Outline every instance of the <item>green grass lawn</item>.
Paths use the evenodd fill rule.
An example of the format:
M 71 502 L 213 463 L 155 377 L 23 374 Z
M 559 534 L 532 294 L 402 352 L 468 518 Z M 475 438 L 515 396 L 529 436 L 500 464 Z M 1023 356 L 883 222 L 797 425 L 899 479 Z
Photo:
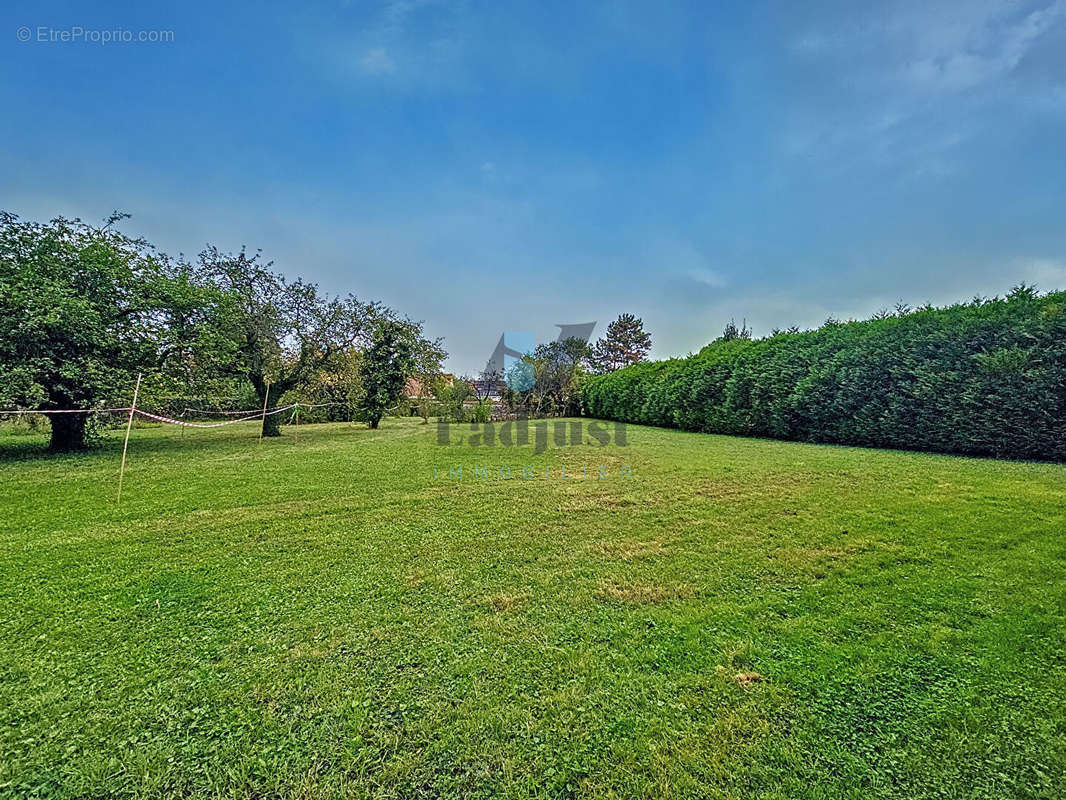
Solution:
M 387 419 L 378 432 L 344 424 L 313 426 L 258 445 L 252 424 L 180 435 L 176 428 L 134 428 L 121 508 L 114 503 L 121 435 L 112 433 L 100 451 L 77 457 L 42 456 L 43 437 L 0 436 L 0 794 L 13 796 L 460 797 L 960 797 L 1066 797 L 1066 467 L 732 438 L 628 427 L 629 447 L 440 447 L 434 426 Z

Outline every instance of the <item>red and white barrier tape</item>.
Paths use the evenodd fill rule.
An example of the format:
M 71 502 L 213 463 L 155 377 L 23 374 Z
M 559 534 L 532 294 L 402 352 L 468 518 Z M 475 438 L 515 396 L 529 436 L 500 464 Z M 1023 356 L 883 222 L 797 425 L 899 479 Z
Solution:
M 183 417 L 188 414 L 200 416 L 234 416 L 258 414 L 262 415 L 262 410 L 244 410 L 232 411 L 185 408 L 179 415 Z
M 230 411 L 213 411 L 185 408 L 180 416 L 184 416 L 189 412 L 205 415 L 217 415 L 221 416 L 244 415 L 238 418 L 218 423 L 207 424 L 193 423 L 144 411 L 136 408 L 132 412 L 154 420 L 188 427 L 213 428 L 245 421 L 258 419 L 292 409 L 302 408 L 310 410 L 329 406 L 348 405 L 345 403 L 336 401 L 316 404 L 301 403 L 297 402 L 265 412 L 258 410 Z M 0 410 L 1 415 L 37 415 L 91 413 L 129 413 L 131 408 L 114 408 L 65 409 L 47 410 Z M 398 405 L 386 410 L 386 413 L 398 409 Z
M 229 416 L 252 415 L 262 415 L 261 410 L 254 409 L 233 411 L 197 409 L 186 407 L 182 412 L 180 416 L 184 416 L 189 413 L 202 416 Z M 344 402 L 331 402 L 315 404 L 296 402 L 287 407 L 297 406 L 304 409 L 312 410 L 318 408 L 329 406 L 346 405 Z
M 257 412 L 248 416 L 216 423 L 194 423 L 154 414 L 134 408 L 135 413 L 152 420 L 186 427 L 199 428 L 216 428 L 241 422 L 261 419 L 266 416 L 271 416 L 295 408 L 294 404 L 264 412 Z
M 96 413 L 112 413 L 119 412 L 128 413 L 130 410 L 129 406 L 124 408 L 101 408 L 79 409 L 39 410 L 0 410 L 0 414 L 13 415 L 29 415 L 40 414 L 44 415 L 57 414 Z

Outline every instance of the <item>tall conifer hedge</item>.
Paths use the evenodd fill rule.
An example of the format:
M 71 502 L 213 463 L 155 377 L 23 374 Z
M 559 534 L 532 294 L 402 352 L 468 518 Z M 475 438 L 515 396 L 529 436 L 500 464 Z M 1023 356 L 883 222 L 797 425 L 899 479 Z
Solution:
M 1003 299 L 982 300 L 861 322 L 829 323 L 815 331 L 778 334 L 763 340 L 716 341 L 689 358 L 638 364 L 586 380 L 582 388 L 583 409 L 589 416 L 696 431 L 818 442 L 1032 459 L 1066 460 L 1066 291 L 1042 295 L 1023 285 Z

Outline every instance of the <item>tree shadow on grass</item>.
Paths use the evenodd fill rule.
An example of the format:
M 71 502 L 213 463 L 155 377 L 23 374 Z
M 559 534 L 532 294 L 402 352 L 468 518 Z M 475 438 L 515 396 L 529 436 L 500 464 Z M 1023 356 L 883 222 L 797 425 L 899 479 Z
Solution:
M 5 430 L 0 427 L 0 465 L 42 461 L 88 461 L 99 457 L 120 458 L 125 429 L 110 429 L 84 450 L 72 452 L 53 452 L 48 449 L 49 433 Z M 258 426 L 218 433 L 198 431 L 184 437 L 173 429 L 155 425 L 135 424 L 129 442 L 129 454 L 153 455 L 230 447 L 246 444 L 251 447 L 259 447 Z M 298 440 L 290 426 L 282 426 L 285 432 L 281 438 L 265 438 L 262 446 L 296 445 Z M 325 423 L 336 427 L 329 432 L 338 437 L 349 431 L 366 431 L 365 425 L 351 426 L 347 423 Z M 300 425 L 301 432 L 312 433 L 317 425 Z
M 54 452 L 48 449 L 49 437 L 45 434 L 8 434 L 0 433 L 0 464 L 40 461 L 84 460 L 121 450 L 121 442 L 116 443 L 109 439 L 93 444 L 84 450 L 71 452 Z

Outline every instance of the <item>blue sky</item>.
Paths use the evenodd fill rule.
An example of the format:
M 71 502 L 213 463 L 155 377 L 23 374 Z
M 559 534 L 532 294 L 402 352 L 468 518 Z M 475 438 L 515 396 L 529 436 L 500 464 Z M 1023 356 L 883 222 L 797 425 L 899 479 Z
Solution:
M 719 333 L 729 317 L 746 318 L 759 335 L 776 325 L 817 325 L 828 316 L 861 317 L 897 302 L 946 302 L 1002 293 L 1021 280 L 1066 289 L 1066 2 L 705 3 L 356 1 L 345 3 L 122 3 L 67 4 L 6 2 L 0 14 L 0 207 L 37 219 L 62 214 L 97 221 L 116 208 L 134 214 L 126 227 L 172 253 L 196 254 L 204 245 L 262 248 L 283 272 L 313 279 L 328 290 L 385 300 L 445 337 L 455 372 L 480 369 L 504 329 L 533 330 L 541 340 L 553 338 L 556 323 L 606 322 L 624 311 L 643 316 L 660 358 L 696 350 Z M 77 26 L 85 30 L 173 30 L 170 43 L 37 41 Z

